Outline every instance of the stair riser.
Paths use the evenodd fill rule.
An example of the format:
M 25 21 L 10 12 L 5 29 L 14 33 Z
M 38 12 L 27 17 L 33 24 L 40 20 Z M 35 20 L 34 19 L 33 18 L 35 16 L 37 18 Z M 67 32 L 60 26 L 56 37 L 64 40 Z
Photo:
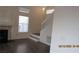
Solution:
M 32 37 L 28 37 L 31 39 L 37 42 L 40 41 Z

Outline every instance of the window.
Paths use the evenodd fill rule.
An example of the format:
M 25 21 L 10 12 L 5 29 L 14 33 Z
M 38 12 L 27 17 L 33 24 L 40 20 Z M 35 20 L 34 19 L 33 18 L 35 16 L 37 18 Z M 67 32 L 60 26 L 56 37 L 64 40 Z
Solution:
M 51 10 L 47 10 L 46 13 L 47 14 L 51 14 L 56 10 L 54 9 L 49 9 Z
M 25 16 L 19 16 L 19 25 L 18 32 L 28 32 L 28 27 L 29 21 L 29 17 Z

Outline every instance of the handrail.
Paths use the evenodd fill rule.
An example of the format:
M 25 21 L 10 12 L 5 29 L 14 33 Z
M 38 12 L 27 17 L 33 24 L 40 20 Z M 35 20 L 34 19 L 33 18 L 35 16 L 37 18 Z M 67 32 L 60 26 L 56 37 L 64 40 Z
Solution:
M 48 19 L 46 19 L 40 24 L 42 25 L 46 23 Z

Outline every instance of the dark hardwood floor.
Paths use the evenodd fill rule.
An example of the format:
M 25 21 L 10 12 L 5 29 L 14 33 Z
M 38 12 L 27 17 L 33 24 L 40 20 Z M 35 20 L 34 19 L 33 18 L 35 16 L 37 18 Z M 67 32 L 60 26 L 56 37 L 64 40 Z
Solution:
M 49 52 L 50 48 L 49 50 L 50 47 L 40 42 L 36 42 L 30 39 L 18 39 L 16 40 L 11 40 L 6 43 L 0 43 L 0 53 L 49 53 Z

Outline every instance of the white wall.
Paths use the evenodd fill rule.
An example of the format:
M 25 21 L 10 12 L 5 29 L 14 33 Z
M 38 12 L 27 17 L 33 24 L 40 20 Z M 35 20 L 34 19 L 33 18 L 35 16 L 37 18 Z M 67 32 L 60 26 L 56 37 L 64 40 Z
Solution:
M 39 33 L 41 28 L 42 15 L 42 11 L 41 7 L 29 7 L 29 9 L 31 9 L 29 14 L 21 13 L 18 12 L 18 7 L 0 7 L 0 25 L 10 25 L 11 27 L 11 37 L 12 39 L 16 39 L 27 38 L 27 36 L 31 33 Z M 19 33 L 18 31 L 18 27 L 19 17 L 17 16 L 22 15 L 29 16 L 29 32 L 27 33 Z M 27 8 L 27 7 L 28 6 L 24 7 Z
M 5 7 L 0 7 L 0 25 L 11 25 L 10 21 L 10 17 L 8 16 L 10 16 L 9 12 L 11 11 L 8 10 L 8 6 L 7 8 Z
M 13 7 L 15 8 L 11 7 L 12 9 L 11 16 L 11 20 L 10 18 L 11 22 L 9 23 L 12 23 L 12 27 L 11 38 L 14 39 L 20 39 L 25 38 L 23 39 L 27 38 L 28 34 L 29 33 L 19 33 L 18 30 L 19 19 L 19 15 L 22 15 L 20 12 L 19 14 L 19 11 L 17 7 Z M 28 14 L 24 14 L 23 15 L 28 16 Z
M 43 19 L 43 11 L 41 7 L 32 7 L 30 10 L 30 14 L 29 15 L 30 19 L 29 24 L 29 33 L 40 33 L 41 27 L 41 23 Z
M 13 28 L 12 34 L 13 32 L 12 37 L 13 39 L 17 39 L 26 38 L 32 33 L 39 33 L 41 28 L 41 23 L 42 15 L 42 11 L 40 7 L 31 7 L 30 9 L 30 13 L 28 14 L 19 13 L 17 8 L 15 8 L 14 12 L 13 16 L 14 15 L 12 19 L 14 20 L 13 23 L 14 23 Z M 18 33 L 18 16 L 20 15 L 24 15 L 29 17 L 29 28 L 27 29 L 29 29 L 27 33 Z
M 55 11 L 53 25 L 52 29 L 53 27 L 52 31 L 53 29 L 52 35 L 52 39 L 50 52 L 79 52 L 79 48 L 60 48 L 57 46 L 62 45 L 79 45 L 79 7 L 74 6 L 76 7 L 68 7 L 70 6 L 66 7 L 62 6 L 64 7 L 57 6 L 59 7 L 55 7 Z

